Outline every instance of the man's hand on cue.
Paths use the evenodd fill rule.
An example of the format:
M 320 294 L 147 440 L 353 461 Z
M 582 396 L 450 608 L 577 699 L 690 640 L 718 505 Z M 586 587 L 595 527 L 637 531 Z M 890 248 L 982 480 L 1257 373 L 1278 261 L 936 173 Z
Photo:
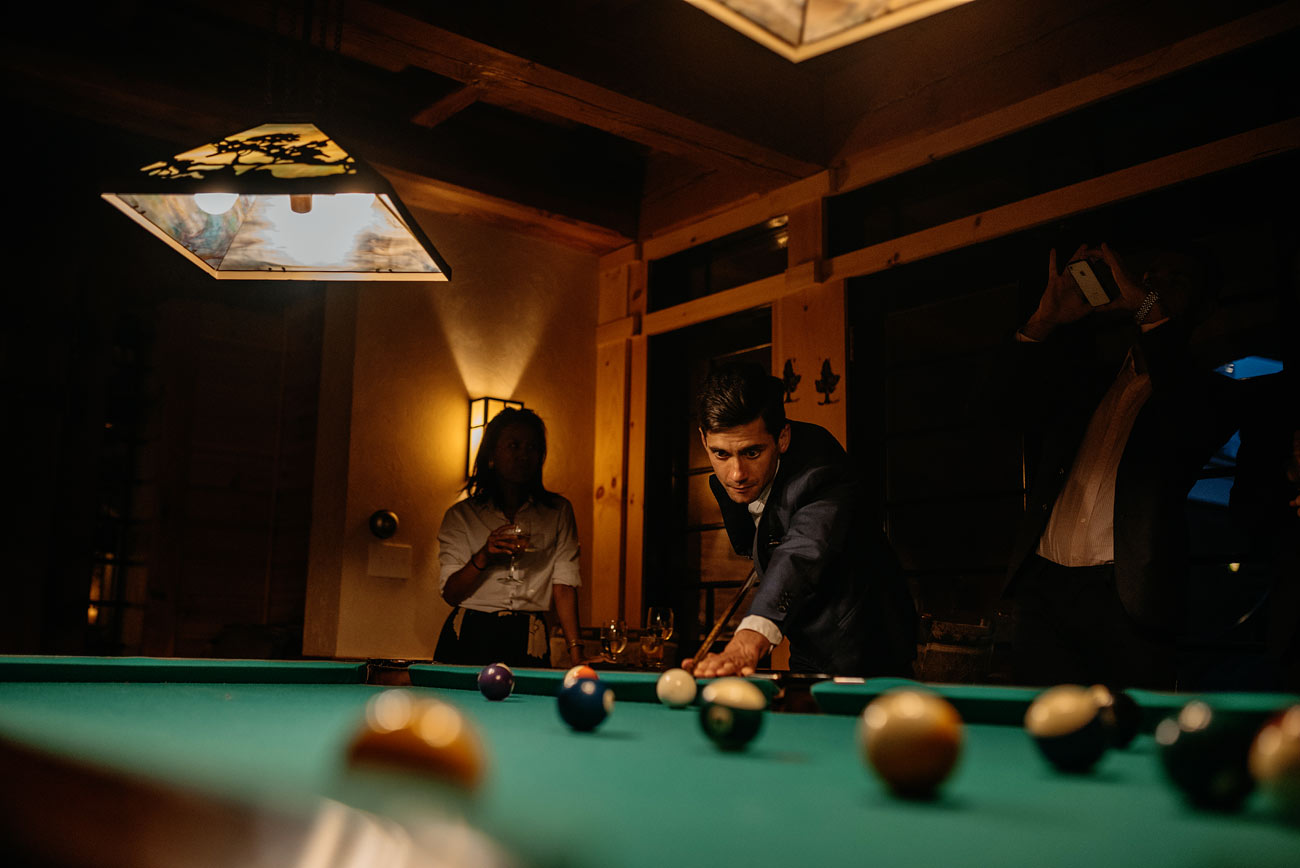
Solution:
M 698 677 L 706 678 L 731 675 L 751 675 L 755 672 L 758 662 L 771 649 L 771 644 L 762 634 L 752 630 L 738 630 L 732 639 L 720 653 L 710 653 L 697 662 L 694 658 L 683 661 L 683 668 Z

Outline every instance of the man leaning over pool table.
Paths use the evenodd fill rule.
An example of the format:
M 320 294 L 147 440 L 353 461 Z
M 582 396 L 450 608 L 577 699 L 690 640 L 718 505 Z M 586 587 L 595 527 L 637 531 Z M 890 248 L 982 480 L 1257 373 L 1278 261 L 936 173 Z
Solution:
M 752 674 L 762 658 L 785 637 L 790 638 L 790 671 L 848 675 L 910 675 L 915 651 L 915 610 L 894 556 L 880 528 L 872 522 L 865 495 L 840 444 L 824 427 L 786 420 L 782 382 L 756 364 L 737 363 L 721 366 L 708 375 L 697 400 L 700 435 L 714 472 L 709 481 L 734 550 L 753 559 L 759 580 L 750 608 L 723 651 L 684 661 L 683 667 L 700 677 Z

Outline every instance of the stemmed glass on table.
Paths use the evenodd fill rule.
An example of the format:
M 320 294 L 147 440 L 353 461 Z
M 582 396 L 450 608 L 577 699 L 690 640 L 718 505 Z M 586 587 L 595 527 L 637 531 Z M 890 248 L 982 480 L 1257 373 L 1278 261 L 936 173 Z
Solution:
M 509 568 L 507 581 L 514 582 L 519 581 L 516 570 L 518 555 L 526 550 L 529 540 L 529 536 L 523 527 L 517 524 L 513 524 L 504 530 L 505 535 L 512 538 L 510 542 L 511 552 L 509 562 Z
M 602 648 L 606 657 L 612 662 L 617 662 L 627 645 L 627 633 L 625 623 L 619 619 L 611 619 L 603 622 L 600 629 L 600 636 Z
M 673 635 L 673 609 L 665 607 L 650 607 L 647 612 L 645 626 L 640 639 L 643 657 L 647 665 L 656 669 L 661 668 L 664 643 Z

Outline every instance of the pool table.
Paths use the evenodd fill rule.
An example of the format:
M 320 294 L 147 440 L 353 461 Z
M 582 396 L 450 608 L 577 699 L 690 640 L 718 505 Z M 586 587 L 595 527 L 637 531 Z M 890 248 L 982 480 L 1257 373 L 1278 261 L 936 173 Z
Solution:
M 487 776 L 476 794 L 403 773 L 348 768 L 344 755 L 369 699 L 396 679 L 365 663 L 0 657 L 0 841 L 31 863 L 47 865 L 283 865 L 496 864 L 596 866 L 747 865 L 1016 865 L 1020 866 L 1300 865 L 1300 829 L 1277 820 L 1257 793 L 1240 813 L 1225 815 L 1193 811 L 1163 780 L 1150 734 L 1141 734 L 1129 749 L 1108 754 L 1091 774 L 1071 777 L 1049 769 L 1019 726 L 1032 689 L 938 686 L 963 711 L 967 740 L 958 768 L 936 800 L 917 802 L 892 798 L 859 760 L 855 737 L 857 709 L 897 680 L 823 682 L 810 691 L 824 713 L 769 713 L 756 741 L 743 753 L 721 753 L 701 734 L 694 709 L 672 710 L 653 701 L 654 673 L 604 672 L 619 698 L 612 716 L 594 733 L 573 733 L 558 719 L 553 694 L 562 672 L 520 671 L 518 692 L 502 702 L 489 702 L 475 691 L 475 667 L 401 666 L 412 689 L 454 703 L 475 723 L 488 754 Z M 1222 699 L 1243 714 L 1262 714 L 1297 700 L 1289 695 L 1238 694 Z M 1138 693 L 1149 723 L 1188 698 Z M 770 696 L 782 683 L 771 678 L 758 680 Z

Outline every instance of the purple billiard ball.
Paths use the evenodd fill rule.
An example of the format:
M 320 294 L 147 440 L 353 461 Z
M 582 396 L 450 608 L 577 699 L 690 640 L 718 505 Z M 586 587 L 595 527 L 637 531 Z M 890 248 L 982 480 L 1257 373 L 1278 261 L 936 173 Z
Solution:
M 614 704 L 614 693 L 609 686 L 597 680 L 583 678 L 561 688 L 557 697 L 557 704 L 559 713 L 564 722 L 577 731 L 591 731 L 598 727 L 612 711 Z
M 483 668 L 479 674 L 477 682 L 480 692 L 488 699 L 494 701 L 503 700 L 512 694 L 514 684 L 513 673 L 505 663 L 494 663 Z

